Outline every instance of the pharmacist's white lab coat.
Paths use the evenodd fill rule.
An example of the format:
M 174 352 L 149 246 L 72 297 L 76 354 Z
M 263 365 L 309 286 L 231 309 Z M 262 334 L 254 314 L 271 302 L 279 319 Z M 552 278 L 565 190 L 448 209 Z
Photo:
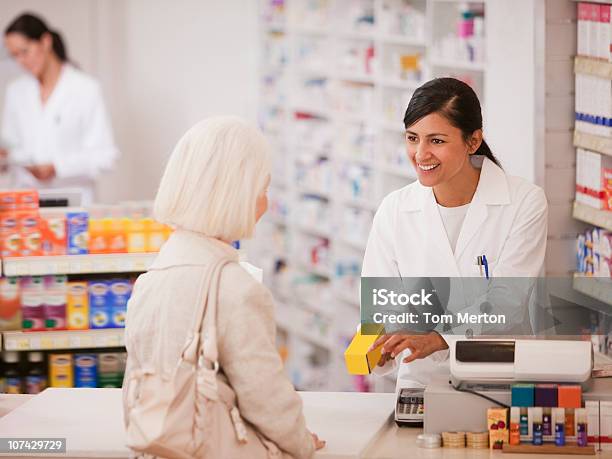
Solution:
M 68 64 L 64 64 L 58 82 L 44 105 L 40 102 L 40 83 L 31 75 L 23 75 L 9 85 L 6 94 L 1 135 L 2 145 L 9 150 L 9 161 L 14 164 L 27 165 L 54 164 L 56 177 L 49 182 L 41 183 L 23 168 L 15 168 L 13 186 L 17 188 L 76 188 L 83 191 L 85 203 L 92 202 L 94 195 L 95 179 L 100 172 L 111 168 L 118 154 L 99 85 L 96 80 Z
M 487 258 L 491 275 L 497 277 L 537 277 L 541 273 L 545 254 L 547 230 L 547 201 L 542 189 L 521 178 L 506 175 L 504 171 L 487 158 L 476 157 L 472 159 L 476 165 L 482 160 L 479 182 L 461 229 L 454 254 L 451 247 L 440 215 L 432 188 L 423 186 L 417 181 L 388 195 L 383 201 L 375 216 L 366 249 L 362 271 L 363 277 L 448 277 L 453 278 L 481 276 L 475 257 L 485 254 Z M 433 374 L 448 373 L 448 351 L 439 351 L 427 358 L 400 365 L 397 385 L 418 387 L 427 385 Z M 383 374 L 391 371 L 409 354 L 408 350 L 382 367 L 376 367 L 374 373 Z

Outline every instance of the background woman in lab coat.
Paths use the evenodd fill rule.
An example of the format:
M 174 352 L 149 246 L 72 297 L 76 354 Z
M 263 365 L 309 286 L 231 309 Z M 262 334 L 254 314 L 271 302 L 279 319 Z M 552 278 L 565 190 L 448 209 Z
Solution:
M 115 147 L 112 133 L 98 82 L 70 64 L 64 44 L 59 34 L 48 28 L 44 21 L 32 14 L 23 14 L 14 20 L 5 30 L 5 46 L 13 57 L 28 73 L 13 81 L 7 88 L 3 115 L 1 156 L 8 159 L 9 164 L 16 165 L 14 187 L 55 188 L 77 188 L 82 190 L 85 204 L 93 200 L 95 180 L 99 173 L 111 167 L 118 153 Z
M 364 258 L 362 277 L 400 277 L 405 278 L 438 277 L 455 278 L 481 276 L 481 268 L 475 263 L 478 256 L 487 255 L 490 276 L 520 278 L 536 278 L 542 270 L 546 245 L 547 223 L 547 203 L 543 190 L 524 179 L 507 175 L 483 138 L 481 109 L 477 96 L 467 84 L 452 78 L 439 78 L 426 83 L 415 91 L 405 115 L 407 154 L 418 175 L 417 181 L 386 196 L 375 215 Z M 383 344 L 383 355 L 376 373 L 386 373 L 396 365 L 396 359 L 402 362 L 398 375 L 409 386 L 426 386 L 433 373 L 448 373 L 448 341 L 453 337 L 432 332 L 415 335 L 401 334 L 381 336 L 373 347 Z

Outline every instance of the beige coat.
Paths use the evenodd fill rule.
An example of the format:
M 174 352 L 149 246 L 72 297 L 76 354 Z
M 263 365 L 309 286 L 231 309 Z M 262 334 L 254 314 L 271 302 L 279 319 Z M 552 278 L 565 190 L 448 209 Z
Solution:
M 238 407 L 243 418 L 248 424 L 250 442 L 246 444 L 219 445 L 227 458 L 265 458 L 267 453 L 260 439 L 269 440 L 284 452 L 283 457 L 310 458 L 314 451 L 313 441 L 304 421 L 301 399 L 284 373 L 282 363 L 275 345 L 275 325 L 273 300 L 268 290 L 254 279 L 237 263 L 229 263 L 221 273 L 217 319 L 219 359 L 222 378 L 226 378 L 236 394 Z M 131 358 L 150 366 L 167 373 L 176 365 L 190 329 L 193 311 L 199 298 L 203 269 L 214 260 L 225 256 L 238 261 L 238 252 L 230 246 L 217 240 L 191 232 L 179 230 L 175 232 L 164 246 L 149 271 L 138 278 L 128 308 L 126 327 L 126 343 L 128 358 L 126 373 L 130 371 Z

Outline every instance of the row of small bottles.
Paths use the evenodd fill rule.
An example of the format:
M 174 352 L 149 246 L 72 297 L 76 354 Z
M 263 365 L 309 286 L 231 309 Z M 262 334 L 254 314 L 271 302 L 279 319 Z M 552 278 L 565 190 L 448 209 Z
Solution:
M 521 437 L 530 437 L 533 445 L 542 445 L 546 436 L 554 436 L 554 441 L 557 446 L 564 446 L 566 442 L 566 437 L 575 437 L 577 446 L 587 446 L 588 442 L 587 431 L 587 412 L 585 408 L 568 409 L 556 407 L 545 410 L 541 407 L 530 407 L 521 413 L 520 407 L 511 407 L 510 412 L 510 421 L 509 444 L 514 445 L 521 444 Z
M 47 387 L 47 373 L 44 356 L 43 352 L 28 352 L 27 355 L 25 365 L 20 364 L 20 353 L 13 351 L 3 351 L 0 374 L 0 393 L 17 394 L 37 394 Z

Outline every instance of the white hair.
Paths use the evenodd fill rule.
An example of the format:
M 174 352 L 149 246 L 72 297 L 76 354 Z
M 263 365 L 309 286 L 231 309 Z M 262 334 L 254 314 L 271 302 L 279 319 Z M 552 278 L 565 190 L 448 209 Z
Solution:
M 218 116 L 205 119 L 188 130 L 178 142 L 170 157 L 160 183 L 154 205 L 154 215 L 157 220 L 176 228 L 185 229 L 228 241 L 251 237 L 256 223 L 256 200 L 264 190 L 270 171 L 270 154 L 268 142 L 259 130 L 238 117 Z

